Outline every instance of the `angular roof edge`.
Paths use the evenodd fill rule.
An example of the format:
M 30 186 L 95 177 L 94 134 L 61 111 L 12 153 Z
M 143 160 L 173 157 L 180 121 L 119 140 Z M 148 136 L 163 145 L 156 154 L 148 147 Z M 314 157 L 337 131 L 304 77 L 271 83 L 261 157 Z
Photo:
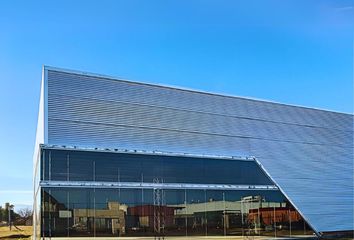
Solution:
M 282 105 L 291 107 L 295 107 L 313 110 L 320 111 L 335 113 L 339 114 L 348 115 L 354 118 L 354 112 L 352 113 L 343 112 L 320 108 L 291 104 L 283 103 L 271 100 L 262 99 L 251 97 L 241 96 L 223 93 L 210 92 L 202 90 L 183 87 L 165 84 L 155 83 L 150 83 L 141 81 L 131 80 L 119 77 L 101 74 L 83 71 L 56 67 L 45 65 L 43 65 L 43 69 L 48 70 L 67 73 L 87 76 L 90 77 L 104 78 L 106 79 L 125 82 L 135 84 L 145 85 L 155 87 L 157 87 L 189 92 L 209 95 L 223 97 L 242 99 L 247 100 L 267 103 L 272 104 Z
M 40 148 L 47 149 L 63 150 L 82 151 L 94 152 L 117 153 L 131 154 L 146 155 L 166 156 L 175 157 L 184 157 L 197 158 L 220 159 L 229 160 L 248 161 L 252 161 L 254 162 L 256 158 L 253 156 L 242 156 L 220 155 L 194 154 L 188 153 L 157 151 L 159 150 L 152 151 L 144 150 L 131 149 L 111 148 L 105 148 L 97 147 L 99 148 L 91 147 L 76 146 L 68 145 L 44 144 L 40 144 Z

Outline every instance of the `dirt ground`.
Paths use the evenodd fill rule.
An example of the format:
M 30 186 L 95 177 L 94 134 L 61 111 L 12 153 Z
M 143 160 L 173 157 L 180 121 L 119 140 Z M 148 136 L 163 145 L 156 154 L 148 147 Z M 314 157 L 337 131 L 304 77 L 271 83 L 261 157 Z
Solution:
M 31 239 L 32 231 L 32 226 L 16 226 L 20 229 L 16 229 L 15 227 L 12 227 L 12 229 L 10 232 L 9 227 L 5 226 L 7 227 L 0 227 L 0 240 L 4 240 L 4 239 L 8 240 L 19 239 Z

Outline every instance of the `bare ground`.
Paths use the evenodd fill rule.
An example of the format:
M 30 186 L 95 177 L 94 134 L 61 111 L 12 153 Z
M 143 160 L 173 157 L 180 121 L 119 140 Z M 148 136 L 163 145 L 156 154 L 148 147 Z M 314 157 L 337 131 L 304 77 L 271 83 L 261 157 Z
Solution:
M 5 240 L 24 239 L 31 239 L 32 233 L 32 226 L 16 226 L 20 229 L 16 229 L 15 227 L 12 227 L 12 229 L 10 232 L 9 227 L 5 226 L 6 227 L 0 227 L 0 239 L 2 240 L 7 239 Z

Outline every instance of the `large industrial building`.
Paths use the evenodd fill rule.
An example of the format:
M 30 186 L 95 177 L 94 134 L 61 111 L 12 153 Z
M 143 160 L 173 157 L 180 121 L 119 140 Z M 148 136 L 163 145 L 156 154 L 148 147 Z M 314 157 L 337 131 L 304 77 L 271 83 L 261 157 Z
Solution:
M 37 132 L 34 154 L 34 225 L 35 239 L 62 237 L 112 238 L 127 237 L 160 237 L 229 236 L 268 236 L 273 237 L 320 236 L 324 234 L 350 232 L 353 228 L 353 115 L 316 109 L 198 91 L 129 81 L 111 77 L 44 66 L 41 87 Z

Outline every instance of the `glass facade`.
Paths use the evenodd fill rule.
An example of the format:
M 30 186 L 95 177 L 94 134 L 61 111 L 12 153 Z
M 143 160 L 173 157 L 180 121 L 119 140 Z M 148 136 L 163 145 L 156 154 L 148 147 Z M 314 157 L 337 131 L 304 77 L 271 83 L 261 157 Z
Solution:
M 236 184 L 259 185 L 273 185 L 269 178 L 265 175 L 254 160 L 218 159 L 194 157 L 183 157 L 156 155 L 99 152 L 81 151 L 54 150 L 43 150 L 42 167 L 42 173 L 41 180 L 68 181 L 89 181 L 112 182 L 153 182 L 153 179 L 158 178 L 162 179 L 166 183 L 182 183 L 205 184 Z
M 68 150 L 42 149 L 41 170 L 41 180 L 54 183 L 58 181 L 77 182 L 86 182 L 85 187 L 76 187 L 61 185 L 46 185 L 40 189 L 41 226 L 40 231 L 42 237 L 101 237 L 186 236 L 254 236 L 263 235 L 275 237 L 285 237 L 299 235 L 312 235 L 313 231 L 277 188 L 265 189 L 231 190 L 221 187 L 219 189 L 211 188 L 217 184 L 221 186 L 229 184 L 254 186 L 261 185 L 273 185 L 272 181 L 267 177 L 255 161 L 247 160 L 222 159 L 117 153 Z M 142 182 L 153 183 L 155 187 L 142 187 L 108 188 L 103 185 L 95 184 L 101 182 Z M 185 183 L 185 187 L 169 188 L 163 185 L 165 183 Z
M 106 189 L 42 188 L 42 223 L 41 230 L 42 236 L 51 237 L 65 237 L 84 236 L 88 237 L 111 236 L 153 236 L 158 233 L 167 236 L 223 236 L 236 235 L 253 236 L 262 235 L 283 237 L 293 235 L 308 235 L 313 233 L 310 228 L 295 209 L 289 203 L 279 191 L 242 191 L 167 189 L 161 191 L 163 202 L 159 205 L 154 205 L 154 189 Z M 156 214 L 160 215 L 160 232 L 156 232 Z

